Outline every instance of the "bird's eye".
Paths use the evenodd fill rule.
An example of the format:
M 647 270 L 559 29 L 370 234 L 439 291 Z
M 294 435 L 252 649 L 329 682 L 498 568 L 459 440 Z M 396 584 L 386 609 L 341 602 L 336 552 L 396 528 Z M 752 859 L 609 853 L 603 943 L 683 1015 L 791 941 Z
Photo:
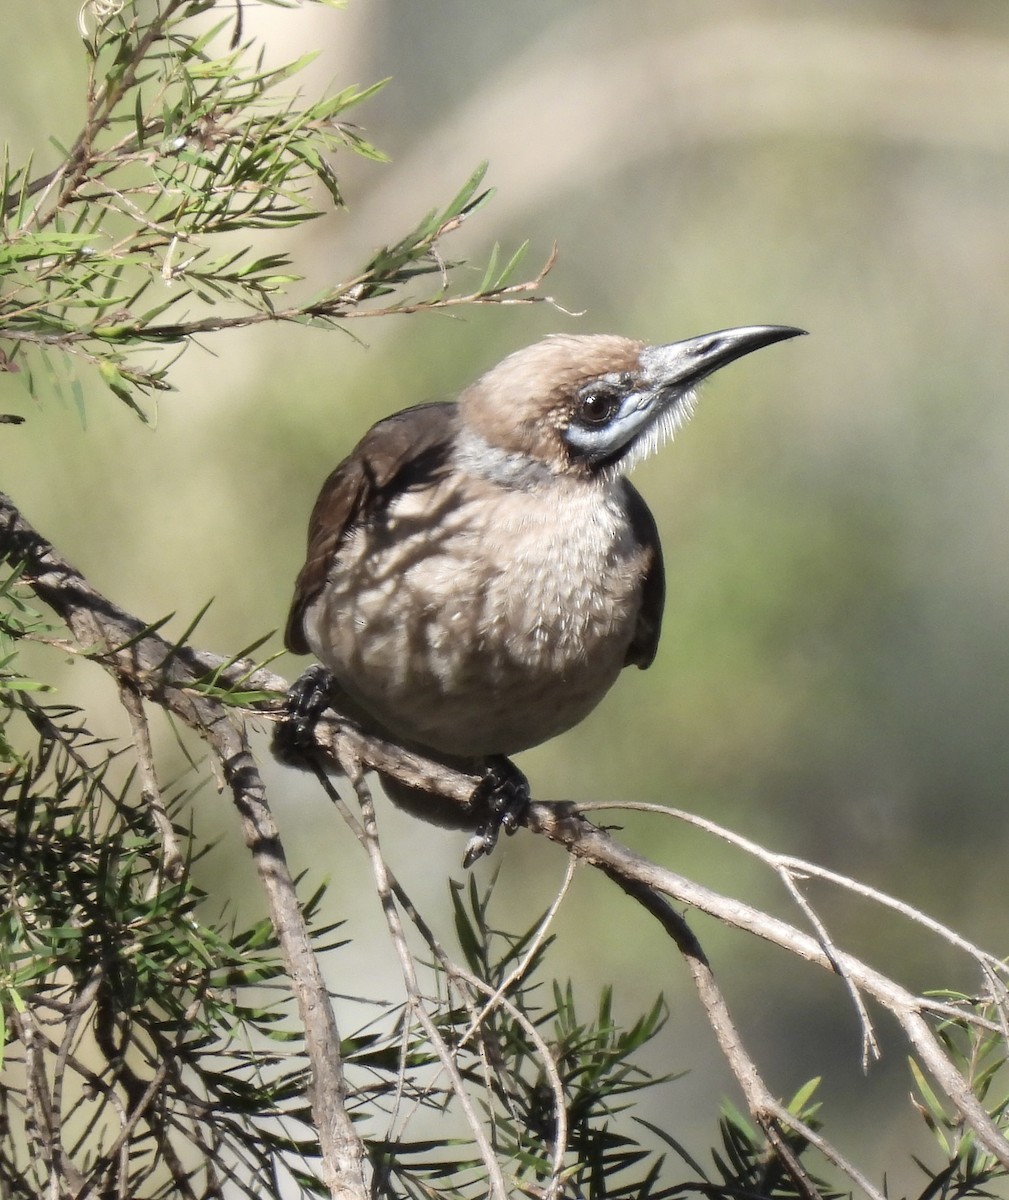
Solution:
M 584 426 L 597 427 L 605 424 L 612 418 L 618 407 L 619 403 L 618 399 L 612 392 L 604 390 L 593 390 L 585 393 L 580 397 L 578 409 L 576 416 L 579 423 Z

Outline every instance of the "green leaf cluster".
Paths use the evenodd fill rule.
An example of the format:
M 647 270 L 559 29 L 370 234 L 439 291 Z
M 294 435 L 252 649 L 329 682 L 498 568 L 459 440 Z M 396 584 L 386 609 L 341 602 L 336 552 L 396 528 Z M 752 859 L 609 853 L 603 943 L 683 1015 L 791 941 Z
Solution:
M 951 1059 L 1003 1135 L 1009 1136 L 1009 1065 L 1007 1059 L 1005 995 L 999 983 L 999 999 L 970 997 L 962 993 L 945 991 L 933 993 L 946 1002 L 963 1008 L 964 1018 L 946 1020 L 936 1033 Z M 916 1087 L 913 1102 L 936 1142 L 945 1165 L 936 1171 L 917 1157 L 915 1162 L 928 1178 L 918 1200 L 991 1196 L 991 1185 L 1009 1177 L 1009 1173 L 992 1154 L 979 1145 L 974 1134 L 937 1094 L 924 1070 L 914 1058 L 908 1059 Z M 989 1026 L 978 1025 L 977 1018 Z
M 19 693 L 46 691 L 46 685 L 24 674 L 18 661 L 18 642 L 25 637 L 45 635 L 49 628 L 42 616 L 31 606 L 26 589 L 20 586 L 23 564 L 10 568 L 0 583 L 0 770 L 17 767 L 23 760 L 8 734 L 8 728 L 20 702 Z
M 128 350 L 180 341 L 186 334 L 162 319 L 169 310 L 184 311 L 196 301 L 268 312 L 271 296 L 298 279 L 285 254 L 253 255 L 248 248 L 225 250 L 219 236 L 239 230 L 288 227 L 318 217 L 313 185 L 320 182 L 334 205 L 342 203 L 329 157 L 342 147 L 375 158 L 380 154 L 344 122 L 344 113 L 376 90 L 349 88 L 310 105 L 279 91 L 313 56 L 268 69 L 248 44 L 228 47 L 226 36 L 231 17 L 215 23 L 198 22 L 218 5 L 171 0 L 157 7 L 129 2 L 100 19 L 87 44 L 91 74 L 85 124 L 73 146 L 60 148 L 62 164 L 44 176 L 32 177 L 31 163 L 15 168 L 5 156 L 0 187 L 0 271 L 4 294 L 0 331 L 14 342 L 7 367 L 30 347 L 40 350 L 55 346 L 96 365 L 109 389 L 128 402 L 135 393 L 167 388 L 164 368 L 127 366 Z
M 189 858 L 174 871 L 166 871 L 160 834 L 132 773 L 114 783 L 122 751 L 91 736 L 80 711 L 64 706 L 40 706 L 28 692 L 7 694 L 7 720 L 20 719 L 35 732 L 35 745 L 0 773 L 0 879 L 5 897 L 0 922 L 0 998 L 5 1016 L 0 1172 L 4 1195 L 27 1197 L 43 1194 L 52 1165 L 31 1154 L 40 1113 L 48 1113 L 49 1135 L 93 1194 L 162 1195 L 168 1179 L 191 1195 L 218 1195 L 224 1179 L 234 1195 L 276 1195 L 294 1170 L 309 1179 L 317 1152 L 305 1093 L 306 1075 L 299 1034 L 287 1019 L 285 993 L 273 990 L 284 975 L 273 930 L 265 919 L 239 929 L 202 917 L 205 896 L 189 874 L 196 852 L 192 832 L 178 822 L 187 794 L 179 790 L 167 806 Z M 305 903 L 312 920 L 322 897 L 320 890 Z M 316 923 L 322 949 L 332 930 Z
M 670 1189 L 667 1194 L 671 1196 L 704 1196 L 714 1200 L 731 1200 L 740 1196 L 763 1200 L 801 1200 L 811 1194 L 811 1189 L 824 1200 L 842 1200 L 852 1193 L 838 1190 L 812 1173 L 807 1174 L 807 1188 L 803 1189 L 786 1169 L 779 1155 L 769 1149 L 767 1141 L 733 1105 L 725 1103 L 719 1125 L 721 1145 L 713 1148 L 711 1154 L 714 1171 L 706 1171 L 670 1133 L 650 1123 L 645 1123 L 695 1173 L 695 1178 Z M 817 1116 L 820 1106 L 813 1098 L 820 1082 L 818 1077 L 804 1084 L 787 1105 L 787 1110 L 814 1132 L 821 1127 Z M 785 1130 L 782 1134 L 797 1162 L 808 1148 L 808 1141 L 800 1135 Z
M 159 6 L 128 0 L 121 5 L 83 6 L 95 26 L 85 39 L 90 71 L 83 126 L 72 146 L 59 146 L 60 164 L 41 176 L 4 154 L 0 182 L 0 370 L 24 371 L 33 395 L 43 379 L 69 389 L 83 413 L 82 367 L 91 367 L 110 392 L 147 419 L 143 396 L 167 390 L 170 363 L 196 336 L 272 320 L 330 324 L 368 311 L 367 302 L 397 293 L 421 277 L 432 276 L 438 281 L 428 294 L 400 294 L 383 312 L 516 297 L 536 284 L 512 284 L 522 250 L 500 265 L 496 250 L 475 293 L 450 296 L 447 276 L 453 268 L 436 249 L 439 240 L 461 224 L 490 194 L 478 190 L 485 168 L 479 169 L 443 211 L 431 213 L 401 240 L 375 253 L 351 280 L 330 283 L 314 294 L 295 296 L 303 277 L 287 250 L 265 249 L 263 235 L 283 233 L 344 207 L 335 164 L 341 152 L 381 162 L 384 157 L 346 117 L 383 85 L 352 86 L 310 102 L 291 87 L 314 54 L 276 67 L 266 65 L 262 49 L 242 39 L 242 6 L 215 0 L 164 0 Z M 53 362 L 54 357 L 75 360 L 72 370 Z

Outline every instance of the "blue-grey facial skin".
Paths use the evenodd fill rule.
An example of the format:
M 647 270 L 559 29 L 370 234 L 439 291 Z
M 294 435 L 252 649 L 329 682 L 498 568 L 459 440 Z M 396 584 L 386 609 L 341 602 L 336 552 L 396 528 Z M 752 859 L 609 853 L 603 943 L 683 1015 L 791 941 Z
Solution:
M 752 326 L 719 331 L 668 344 L 643 348 L 639 357 L 638 371 L 631 378 L 615 374 L 602 376 L 585 386 L 582 396 L 607 395 L 614 399 L 614 409 L 604 422 L 594 424 L 574 418 L 564 436 L 574 452 L 591 462 L 608 463 L 631 456 L 635 462 L 651 451 L 691 415 L 696 386 L 716 370 L 757 349 L 803 334 L 802 330 L 785 326 Z

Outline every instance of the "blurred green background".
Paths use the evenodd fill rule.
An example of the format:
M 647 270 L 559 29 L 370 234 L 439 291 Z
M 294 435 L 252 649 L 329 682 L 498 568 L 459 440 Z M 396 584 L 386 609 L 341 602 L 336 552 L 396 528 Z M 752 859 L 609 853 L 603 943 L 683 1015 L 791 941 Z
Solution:
M 789 0 L 503 0 L 352 0 L 344 11 L 246 8 L 246 30 L 262 35 L 274 63 L 319 49 L 305 88 L 392 81 L 354 116 L 391 162 L 336 161 L 351 208 L 298 234 L 292 257 L 311 278 L 339 279 L 450 196 L 483 158 L 498 196 L 446 249 L 482 262 L 493 244 L 531 240 L 530 271 L 559 243 L 560 261 L 543 288 L 574 316 L 547 305 L 353 322 L 345 334 L 286 328 L 231 335 L 186 353 L 153 433 L 104 392 L 90 392 L 86 429 L 67 401 L 30 402 L 18 377 L 0 374 L 0 409 L 24 413 L 29 423 L 3 433 L 1 486 L 95 585 L 147 620 L 176 611 L 176 633 L 214 596 L 196 643 L 230 654 L 282 622 L 319 483 L 373 420 L 408 403 L 449 397 L 505 353 L 550 331 L 611 331 L 660 342 L 734 324 L 797 323 L 813 335 L 744 360 L 707 384 L 694 423 L 634 477 L 659 519 L 670 577 L 664 640 L 653 670 L 629 673 L 582 727 L 520 759 L 539 799 L 649 800 L 699 812 L 772 847 L 815 860 L 896 894 L 1000 954 L 1009 950 L 1006 892 L 1009 671 L 1009 12 L 1003 0 L 852 0 L 841 6 Z M 838 981 L 701 920 L 696 922 L 750 1047 L 780 1094 L 822 1072 L 829 1132 L 897 1188 L 916 1179 L 907 1155 L 930 1145 L 908 1103 L 904 1048 L 884 1021 L 885 1061 L 861 1078 L 857 1021 Z M 588 871 L 579 873 L 559 924 L 553 967 L 593 989 L 611 979 L 627 1015 L 664 988 L 673 1006 L 660 1066 L 689 1070 L 650 1115 L 695 1150 L 711 1140 L 718 1097 L 732 1090 L 678 959 L 636 909 Z M 71 0 L 0 0 L 3 127 L 16 162 L 34 150 L 36 170 L 48 169 L 78 129 L 85 75 Z M 333 908 L 374 933 L 375 958 L 335 957 L 338 991 L 395 995 L 396 973 L 357 848 L 309 781 L 272 765 L 262 758 L 293 867 L 331 878 Z M 914 987 L 979 986 L 964 962 L 864 904 L 809 889 L 839 942 Z M 675 869 L 791 916 L 778 884 L 750 861 L 668 819 L 618 815 L 626 840 Z M 444 913 L 445 877 L 458 871 L 462 839 L 382 810 L 391 860 L 416 899 Z M 520 923 L 548 903 L 565 870 L 562 852 L 520 834 L 497 860 L 499 921 Z M 207 786 L 197 799 L 197 828 L 221 839 L 204 869 L 213 895 L 259 910 L 232 812 Z M 127 732 L 110 683 L 87 666 L 67 666 L 60 686 L 118 737 Z M 292 677 L 306 664 L 282 658 L 277 667 Z

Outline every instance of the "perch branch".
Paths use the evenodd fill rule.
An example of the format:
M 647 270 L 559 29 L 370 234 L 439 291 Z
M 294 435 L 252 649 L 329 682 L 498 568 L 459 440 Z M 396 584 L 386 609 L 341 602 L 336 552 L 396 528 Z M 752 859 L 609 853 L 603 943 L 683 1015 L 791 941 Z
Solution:
M 338 1039 L 331 1009 L 301 916 L 260 778 L 250 755 L 242 716 L 200 690 L 212 678 L 217 689 L 233 685 L 277 694 L 254 710 L 263 718 L 275 717 L 288 681 L 249 662 L 233 662 L 186 646 L 174 647 L 100 595 L 25 522 L 11 502 L 0 492 L 0 554 L 13 563 L 25 563 L 24 580 L 68 625 L 76 642 L 116 676 L 132 681 L 142 696 L 174 712 L 209 740 L 223 766 L 266 888 L 305 1024 L 316 1085 L 314 1100 L 333 1195 L 362 1196 L 361 1147 L 346 1115 Z M 868 997 L 894 1015 L 917 1054 L 982 1146 L 1009 1169 L 1009 1144 L 932 1032 L 925 1017 L 951 1018 L 999 1033 L 1002 1026 L 948 1003 L 916 995 L 852 955 L 773 916 L 688 879 L 631 851 L 583 817 L 574 804 L 532 804 L 528 828 L 564 846 L 575 858 L 602 870 L 644 904 L 646 895 L 695 908 L 736 929 L 758 937 L 843 978 L 847 986 Z M 315 735 L 320 754 L 335 767 L 351 762 L 392 775 L 406 783 L 437 791 L 466 808 L 478 781 L 369 736 L 334 714 L 318 724 Z M 777 869 L 820 876 L 908 916 L 968 951 L 981 966 L 997 1001 L 1002 963 L 903 903 L 810 864 L 759 851 Z M 764 1090 L 748 1094 L 757 1117 L 794 1121 Z M 695 981 L 706 982 L 694 956 Z M 644 906 L 657 915 L 651 900 Z

